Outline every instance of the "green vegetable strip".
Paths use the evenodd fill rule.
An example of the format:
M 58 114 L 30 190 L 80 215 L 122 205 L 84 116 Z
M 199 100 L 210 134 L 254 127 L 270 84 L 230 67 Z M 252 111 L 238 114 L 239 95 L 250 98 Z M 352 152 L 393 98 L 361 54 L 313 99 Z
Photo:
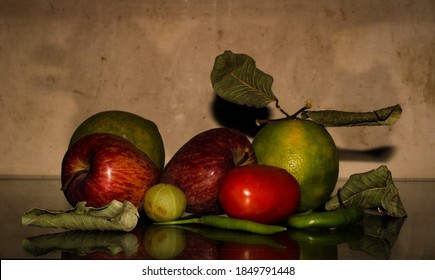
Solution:
M 204 216 L 200 218 L 203 224 L 217 227 L 225 229 L 237 230 L 241 230 L 261 234 L 271 234 L 287 230 L 285 227 L 274 225 L 267 225 L 246 220 L 239 219 L 227 217 L 211 215 L 209 216 Z
M 313 228 L 333 228 L 350 225 L 354 224 L 362 220 L 364 216 L 364 210 L 359 207 L 352 207 L 348 208 L 334 211 L 319 212 L 315 212 L 311 210 L 306 212 L 297 214 L 290 216 L 287 220 L 287 224 L 291 227 L 300 229 Z
M 280 232 L 287 230 L 286 227 L 274 225 L 268 225 L 254 222 L 247 220 L 233 218 L 229 217 L 214 215 L 208 215 L 197 218 L 195 218 L 180 220 L 155 223 L 161 225 L 169 225 L 190 224 L 194 223 L 198 224 L 202 224 L 218 228 L 225 229 L 246 231 L 248 232 L 260 234 L 272 234 Z

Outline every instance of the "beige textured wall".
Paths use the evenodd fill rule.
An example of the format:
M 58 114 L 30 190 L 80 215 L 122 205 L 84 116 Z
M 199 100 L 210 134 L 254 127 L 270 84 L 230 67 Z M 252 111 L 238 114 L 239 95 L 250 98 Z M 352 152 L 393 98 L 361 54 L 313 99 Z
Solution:
M 336 128 L 330 130 L 340 150 L 342 178 L 386 164 L 396 178 L 435 178 L 435 132 L 435 2 L 430 0 L 384 1 L 231 1 L 136 1 L 30 1 L 0 0 L 0 175 L 59 175 L 61 161 L 71 134 L 79 123 L 95 112 L 111 109 L 128 110 L 157 122 L 165 142 L 167 160 L 186 141 L 203 130 L 218 126 L 240 126 L 240 122 L 233 122 L 228 119 L 243 120 L 247 134 L 254 116 L 252 111 L 234 107 L 216 100 L 209 79 L 215 57 L 225 50 L 249 54 L 257 61 L 257 66 L 274 77 L 273 90 L 288 112 L 296 111 L 308 100 L 314 101 L 314 109 L 337 109 L 353 111 L 368 111 L 400 103 L 403 108 L 402 119 L 392 127 Z M 271 105 L 268 111 L 258 111 L 272 117 L 281 116 Z M 245 116 L 236 116 L 240 110 Z

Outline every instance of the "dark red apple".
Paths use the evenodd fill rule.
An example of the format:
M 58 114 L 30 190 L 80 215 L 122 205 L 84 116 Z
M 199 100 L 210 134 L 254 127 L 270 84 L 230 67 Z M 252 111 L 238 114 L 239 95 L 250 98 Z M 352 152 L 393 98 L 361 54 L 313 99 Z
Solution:
M 159 176 L 159 170 L 155 163 L 143 152 L 137 148 L 129 141 L 117 135 L 105 133 L 96 133 L 85 136 L 72 145 L 63 157 L 61 175 L 62 189 L 69 203 L 74 206 L 80 201 L 87 201 L 87 206 L 94 207 L 101 207 L 115 199 L 122 202 L 129 201 L 141 210 L 142 208 L 143 199 L 147 189 L 158 182 Z
M 256 163 L 256 158 L 251 143 L 247 137 L 237 130 L 229 128 L 215 128 L 203 132 L 195 136 L 183 145 L 174 155 L 164 168 L 161 179 L 161 182 L 175 185 L 184 191 L 187 199 L 187 212 L 199 214 L 216 214 L 222 212 L 217 199 L 219 187 L 224 176 L 234 167 Z

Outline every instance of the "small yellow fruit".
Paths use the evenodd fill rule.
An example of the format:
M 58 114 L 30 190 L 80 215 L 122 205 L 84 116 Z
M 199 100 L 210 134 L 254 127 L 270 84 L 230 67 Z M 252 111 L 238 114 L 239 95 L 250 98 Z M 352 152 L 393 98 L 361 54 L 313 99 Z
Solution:
M 181 217 L 184 213 L 186 208 L 187 202 L 186 196 L 183 191 L 179 188 L 170 184 L 160 183 L 155 185 L 148 189 L 145 195 L 144 200 L 144 209 L 147 216 L 154 221 L 158 222 L 171 221 L 176 220 Z
M 296 178 L 300 186 L 301 198 L 297 211 L 302 212 L 311 209 L 315 209 L 323 205 L 330 196 L 334 189 L 337 182 L 339 169 L 339 162 L 337 150 L 334 142 L 331 136 L 323 126 L 310 120 L 292 119 L 275 122 L 272 122 L 263 127 L 254 138 L 253 143 L 253 147 L 259 164 L 271 165 L 284 168 Z

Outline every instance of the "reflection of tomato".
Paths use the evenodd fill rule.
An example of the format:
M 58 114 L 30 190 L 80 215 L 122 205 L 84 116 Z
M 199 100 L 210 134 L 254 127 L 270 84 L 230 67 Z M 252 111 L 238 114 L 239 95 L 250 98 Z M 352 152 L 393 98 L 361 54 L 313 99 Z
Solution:
M 237 167 L 228 172 L 223 181 L 219 191 L 219 201 L 225 213 L 233 217 L 241 219 L 245 219 L 261 223 L 270 224 L 281 222 L 294 212 L 300 200 L 300 192 L 298 183 L 294 177 L 285 170 L 277 167 L 262 165 L 248 165 Z
M 272 238 L 279 243 L 283 247 L 277 247 L 269 245 L 261 244 L 245 244 L 233 242 L 226 242 L 222 243 L 219 247 L 219 259 L 226 260 L 294 260 L 299 259 L 299 247 L 297 243 L 286 236 L 286 235 L 279 234 L 271 237 Z

